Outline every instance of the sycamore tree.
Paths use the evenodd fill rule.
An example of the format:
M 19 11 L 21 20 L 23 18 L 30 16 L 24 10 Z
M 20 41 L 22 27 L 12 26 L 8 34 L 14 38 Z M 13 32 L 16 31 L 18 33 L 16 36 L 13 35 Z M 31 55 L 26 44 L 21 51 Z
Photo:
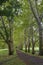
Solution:
M 9 55 L 13 55 L 14 51 L 13 38 L 14 25 L 14 20 L 15 16 L 18 16 L 18 12 L 19 13 L 21 9 L 20 10 L 21 5 L 19 1 L 20 0 L 1 0 L 0 3 L 0 38 L 4 40 L 5 42 L 6 43 L 7 43 L 9 51 Z

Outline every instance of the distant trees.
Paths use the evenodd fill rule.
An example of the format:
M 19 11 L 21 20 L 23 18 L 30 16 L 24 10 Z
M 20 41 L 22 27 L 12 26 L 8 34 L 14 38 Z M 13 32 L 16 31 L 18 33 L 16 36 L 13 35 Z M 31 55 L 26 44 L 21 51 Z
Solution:
M 26 33 L 27 35 L 26 31 L 27 33 L 27 28 L 25 28 L 24 31 L 24 40 L 25 52 L 27 52 L 27 41 L 26 43 L 27 39 Z

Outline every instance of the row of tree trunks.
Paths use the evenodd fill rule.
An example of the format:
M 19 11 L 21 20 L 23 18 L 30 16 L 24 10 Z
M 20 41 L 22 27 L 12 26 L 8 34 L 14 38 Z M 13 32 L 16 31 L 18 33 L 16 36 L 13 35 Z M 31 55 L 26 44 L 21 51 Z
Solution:
M 25 48 L 25 52 L 30 52 L 30 42 L 29 35 L 28 33 L 28 37 L 27 39 L 26 33 L 27 35 L 26 31 L 27 33 L 27 29 L 29 34 L 29 30 L 28 28 L 24 30 L 24 42 Z
M 43 44 L 42 39 L 43 41 L 42 34 L 42 25 L 41 24 L 42 20 L 41 20 L 38 12 L 36 0 L 33 1 L 29 0 L 28 0 L 30 5 L 30 7 L 35 18 L 39 28 L 39 54 L 42 55 L 43 55 Z

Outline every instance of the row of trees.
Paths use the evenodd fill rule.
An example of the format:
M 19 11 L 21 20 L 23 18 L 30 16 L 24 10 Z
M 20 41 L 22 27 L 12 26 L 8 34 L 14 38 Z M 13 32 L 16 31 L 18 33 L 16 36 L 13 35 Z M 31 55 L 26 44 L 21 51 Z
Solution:
M 17 16 L 18 16 L 19 8 L 20 10 L 21 4 L 18 2 L 20 1 L 14 0 L 1 0 L 0 3 L 0 38 L 3 39 L 8 46 L 9 51 L 9 55 L 13 55 L 14 51 L 13 38 L 13 30 L 14 24 L 13 26 L 14 22 L 14 17 Z
M 28 39 L 29 46 L 28 47 L 30 47 L 30 43 L 31 43 L 32 40 L 32 52 L 34 54 L 34 46 L 35 46 L 35 42 L 38 42 L 39 41 L 39 53 L 40 55 L 43 55 L 43 22 L 42 21 L 43 21 L 43 13 L 42 13 L 42 10 L 39 10 L 43 8 L 41 6 L 40 9 L 39 9 L 40 4 L 42 6 L 43 3 L 43 1 L 39 1 L 39 0 L 33 0 L 33 1 L 32 0 L 28 0 L 29 3 L 30 5 L 30 8 L 31 8 L 32 13 L 34 14 L 32 16 L 33 16 L 33 20 L 32 21 L 33 23 L 31 24 L 31 33 L 30 34 L 32 38 L 31 38 L 31 42 L 30 39 Z M 35 32 L 37 31 L 36 37 L 38 33 L 38 41 L 37 40 L 34 40 L 35 38 L 34 38 L 35 36 L 34 36 L 34 33 L 33 34 L 34 30 L 33 27 L 35 28 L 33 25 L 34 25 L 35 22 L 37 25 L 36 26 L 38 26 Z M 25 51 L 27 51 L 26 35 L 25 35 Z M 24 34 L 26 34 L 26 30 L 27 30 L 27 28 L 25 29 L 25 33 Z M 29 26 L 30 24 L 28 24 L 28 28 L 30 28 L 30 26 Z M 27 22 L 27 21 L 25 20 Z M 30 21 L 28 20 L 30 22 Z M 33 21 L 34 20 L 34 22 Z M 31 16 L 31 15 L 30 15 Z M 33 16 L 34 15 L 34 16 Z M 27 26 L 26 26 L 27 27 Z M 37 30 L 38 30 L 38 31 Z M 30 31 L 29 31 L 30 32 Z M 29 35 L 29 34 L 28 34 Z M 32 34 L 32 35 L 31 34 Z M 36 38 L 37 38 L 37 37 Z
M 39 13 L 38 10 L 37 5 L 37 1 L 39 0 L 35 0 L 33 1 L 29 0 L 30 6 L 33 14 L 36 20 L 39 30 L 39 54 L 42 55 L 43 55 L 43 40 L 42 42 L 43 38 L 43 35 L 42 32 L 43 34 L 42 30 L 43 30 L 42 24 L 43 26 L 42 22 L 42 18 Z M 41 12 L 41 14 L 42 14 L 42 13 Z
M 42 17 L 43 18 L 43 13 L 42 12 L 43 10 L 42 10 L 42 4 L 43 4 L 43 1 L 39 1 L 39 0 L 29 0 L 27 1 L 27 0 L 21 0 L 19 1 L 19 0 L 5 0 L 4 1 L 2 0 L 0 1 L 1 3 L 0 3 L 0 38 L 3 39 L 7 43 L 8 46 L 8 49 L 9 49 L 9 55 L 12 55 L 14 53 L 14 45 L 13 45 L 13 42 L 17 36 L 17 34 L 19 34 L 18 38 L 16 39 L 16 42 L 18 38 L 19 38 L 19 40 L 21 44 L 20 45 L 21 45 L 21 49 L 23 45 L 25 45 L 25 51 L 27 51 L 27 47 L 28 47 L 28 52 L 30 52 L 30 47 L 32 43 L 32 52 L 34 54 L 34 47 L 35 47 L 35 43 L 39 44 L 39 53 L 40 55 L 43 55 L 43 22 L 42 21 L 43 21 Z M 17 31 L 17 34 L 15 32 L 18 29 L 19 31 Z M 12 37 L 16 34 L 15 38 Z M 19 34 L 19 32 L 21 33 Z M 14 33 L 13 32 L 14 31 Z M 20 36 L 20 38 L 19 37 Z M 22 39 L 22 38 L 24 38 Z M 22 44 L 24 44 L 22 45 Z M 40 6 L 40 7 L 39 7 Z M 15 29 L 14 29 L 15 28 Z M 21 31 L 21 32 L 20 31 Z M 15 34 L 14 34 L 15 33 Z M 20 38 L 21 38 L 21 39 Z M 20 40 L 21 40 L 21 41 Z M 22 43 L 21 42 L 22 42 Z

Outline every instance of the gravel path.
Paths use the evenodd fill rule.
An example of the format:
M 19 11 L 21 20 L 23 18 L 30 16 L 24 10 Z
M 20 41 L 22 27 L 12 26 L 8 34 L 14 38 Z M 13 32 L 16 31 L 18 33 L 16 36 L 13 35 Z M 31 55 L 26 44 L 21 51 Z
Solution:
M 23 52 L 22 52 L 19 50 L 17 50 L 18 57 L 26 63 L 26 65 L 43 65 L 43 58 L 41 58 L 37 56 L 32 56 Z

